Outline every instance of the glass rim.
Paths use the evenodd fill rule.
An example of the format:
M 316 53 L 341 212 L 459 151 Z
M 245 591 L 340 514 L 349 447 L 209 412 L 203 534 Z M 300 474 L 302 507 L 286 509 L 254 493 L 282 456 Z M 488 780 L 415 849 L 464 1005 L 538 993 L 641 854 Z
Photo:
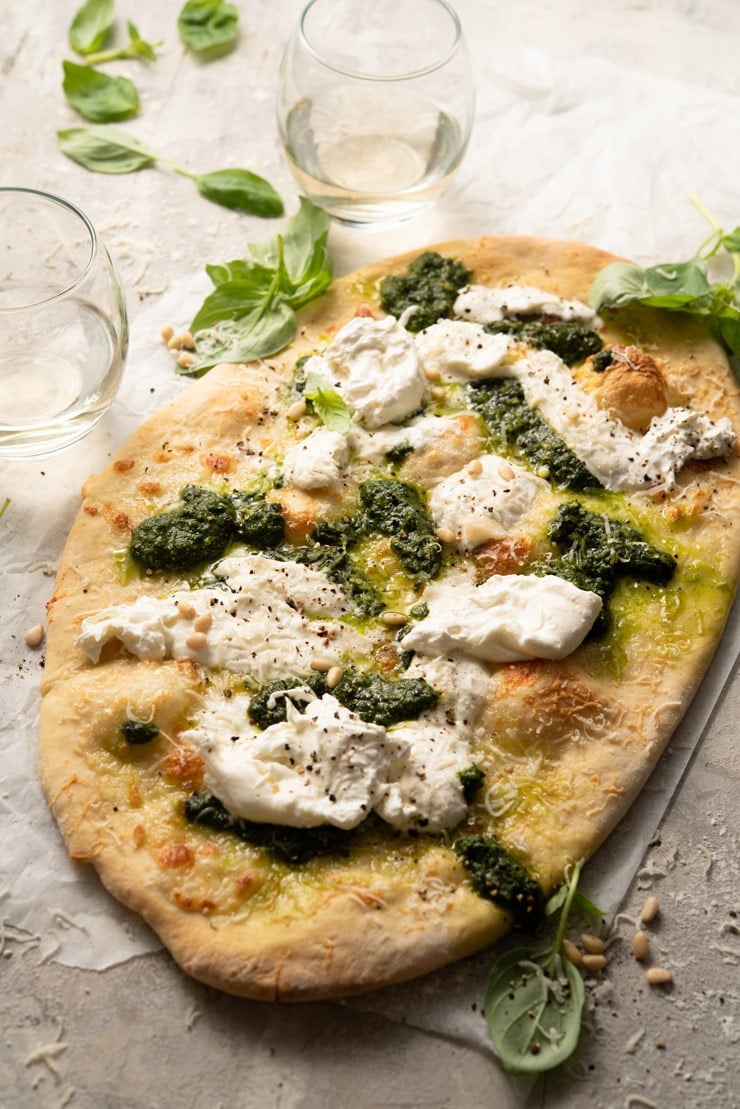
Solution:
M 300 17 L 299 26 L 300 39 L 305 48 L 318 63 L 335 73 L 358 80 L 394 83 L 415 79 L 435 73 L 449 62 L 458 50 L 462 40 L 462 28 L 458 15 L 447 0 L 431 0 L 444 10 L 450 18 L 455 32 L 453 41 L 448 52 L 432 64 L 413 70 L 397 74 L 376 74 L 349 69 L 333 64 L 312 45 L 306 32 L 306 21 L 312 8 L 323 0 L 309 0 Z
M 80 220 L 87 230 L 90 241 L 90 253 L 85 265 L 71 283 L 53 294 L 27 304 L 9 307 L 0 305 L 0 316 L 31 311 L 52 303 L 67 296 L 81 285 L 88 274 L 97 256 L 99 242 L 96 230 L 88 216 L 72 202 L 55 194 L 38 189 L 21 186 L 0 186 L 0 197 L 4 194 L 17 194 L 40 198 L 66 209 Z

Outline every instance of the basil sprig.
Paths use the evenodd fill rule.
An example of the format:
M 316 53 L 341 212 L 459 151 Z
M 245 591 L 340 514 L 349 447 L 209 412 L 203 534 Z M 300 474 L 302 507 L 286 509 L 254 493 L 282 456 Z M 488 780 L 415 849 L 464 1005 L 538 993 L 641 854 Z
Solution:
M 281 233 L 272 238 L 249 244 L 246 258 L 208 266 L 206 270 L 215 287 L 200 307 L 191 324 L 196 343 L 193 364 L 176 371 L 189 376 L 200 376 L 220 362 L 245 362 L 275 354 L 293 339 L 297 328 L 296 311 L 325 291 L 333 277 L 333 264 L 326 245 L 330 223 L 326 213 L 301 196 L 299 210 L 288 220 Z
M 272 218 L 282 215 L 284 210 L 282 200 L 269 182 L 248 170 L 238 169 L 220 170 L 204 174 L 194 174 L 170 159 L 164 158 L 148 149 L 137 139 L 123 131 L 112 127 L 78 127 L 58 131 L 57 136 L 60 148 L 65 155 L 92 172 L 115 174 L 131 173 L 152 166 L 157 162 L 169 164 L 175 172 L 194 181 L 199 191 L 206 199 L 242 213 Z
M 63 64 L 64 76 L 62 88 L 68 101 L 82 116 L 94 122 L 114 122 L 127 119 L 135 115 L 139 108 L 139 97 L 135 86 L 129 79 L 121 76 L 115 78 L 87 66 L 64 60 Z
M 740 370 L 740 299 L 740 226 L 727 233 L 695 196 L 692 200 L 713 228 L 712 232 L 700 246 L 695 256 L 686 262 L 658 264 L 644 269 L 626 262 L 612 263 L 598 274 L 590 290 L 589 303 L 598 311 L 607 307 L 619 308 L 633 302 L 705 318 L 717 338 L 734 361 L 736 373 Z M 727 280 L 714 282 L 709 262 L 728 262 L 732 273 Z
M 514 948 L 504 954 L 493 967 L 486 988 L 484 1010 L 490 1035 L 504 1068 L 512 1074 L 535 1074 L 549 1070 L 563 1062 L 573 1053 L 579 1039 L 585 994 L 583 979 L 578 971 L 563 953 L 563 941 L 570 911 L 575 906 L 588 914 L 601 915 L 600 910 L 577 891 L 581 862 L 575 865 L 568 881 L 550 898 L 545 910 L 547 916 L 560 909 L 559 923 L 553 945 L 544 949 Z
M 178 19 L 178 30 L 183 43 L 196 54 L 213 56 L 224 53 L 233 47 L 236 41 L 238 22 L 238 10 L 234 5 L 223 0 L 187 0 L 180 12 Z

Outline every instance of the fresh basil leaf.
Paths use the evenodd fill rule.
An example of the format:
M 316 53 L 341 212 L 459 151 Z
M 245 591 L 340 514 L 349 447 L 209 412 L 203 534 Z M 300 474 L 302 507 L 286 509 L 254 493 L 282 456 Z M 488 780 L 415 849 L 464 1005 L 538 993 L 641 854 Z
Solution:
M 733 231 L 722 235 L 721 240 L 722 247 L 730 253 L 740 253 L 740 227 L 736 227 Z
M 659 265 L 647 268 L 643 273 L 649 296 L 643 298 L 644 302 L 659 306 L 656 302 L 664 298 L 671 302 L 667 306 L 672 307 L 678 303 L 676 298 L 680 298 L 686 303 L 706 295 L 711 289 L 702 266 L 694 261 L 684 263 Z
M 215 52 L 222 53 L 233 46 L 236 40 L 238 23 L 238 11 L 235 6 L 222 0 L 187 0 L 178 17 L 178 30 L 183 43 L 196 53 L 205 54 Z
M 176 367 L 176 372 L 186 376 L 201 376 L 217 364 L 249 362 L 259 358 L 264 358 L 276 353 L 293 340 L 298 324 L 291 306 L 277 301 L 268 307 L 261 307 L 237 319 L 228 319 L 196 334 L 196 348 L 193 363 L 185 368 Z
M 592 285 L 589 297 L 589 305 L 597 311 L 606 306 L 617 307 L 643 296 L 647 291 L 643 269 L 630 263 L 616 262 L 604 268 L 597 276 Z
M 331 430 L 344 434 L 349 430 L 351 423 L 351 417 L 350 412 L 344 400 L 336 390 L 332 388 L 328 382 L 318 374 L 308 372 L 303 391 L 303 396 L 311 402 L 314 411 L 324 426 Z
M 533 953 L 519 947 L 510 951 L 498 961 L 489 978 L 484 1001 L 484 1010 L 491 1038 L 506 1070 L 514 1074 L 532 1074 L 551 1069 L 568 1059 L 578 1043 L 585 993 L 583 981 L 578 971 L 568 960 L 553 956 L 549 950 Z
M 99 50 L 103 44 L 114 21 L 114 0 L 87 0 L 75 14 L 69 27 L 68 38 L 70 45 L 74 51 L 84 57 Z
M 267 309 L 274 298 L 274 273 L 261 266 L 259 272 L 255 271 L 250 279 L 244 278 L 224 281 L 218 284 L 212 293 L 206 298 L 191 323 L 191 332 L 196 332 L 213 326 L 225 320 L 234 319 L 249 315 L 257 309 Z
M 135 115 L 139 108 L 139 98 L 135 85 L 126 77 L 111 77 L 88 66 L 65 60 L 63 64 L 64 76 L 62 88 L 68 101 L 84 117 L 95 122 L 111 122 L 124 120 Z
M 137 140 L 126 133 L 115 128 L 80 127 L 57 131 L 57 137 L 60 148 L 67 157 L 93 172 L 112 174 L 122 174 L 134 172 L 154 164 L 156 156 L 149 151 Z
M 244 213 L 269 218 L 279 217 L 284 214 L 283 202 L 270 183 L 260 176 L 243 169 L 225 169 L 206 174 L 193 176 L 199 192 L 208 199 L 223 206 Z
M 150 43 L 142 38 L 136 26 L 133 22 L 129 21 L 127 25 L 130 39 L 129 45 L 121 56 L 126 57 L 142 57 L 150 61 L 156 61 L 155 45 L 160 45 L 159 43 L 155 44 Z
M 232 261 L 219 264 L 209 264 L 205 267 L 208 275 L 215 286 L 220 285 L 228 281 L 243 281 L 257 285 L 262 284 L 266 281 L 271 287 L 275 277 L 275 272 L 273 268 L 258 263 L 250 259 L 237 259 Z
M 304 197 L 300 197 L 298 211 L 288 220 L 280 237 L 264 240 L 250 245 L 249 250 L 252 257 L 262 264 L 279 268 L 281 252 L 283 261 L 282 288 L 290 294 L 292 303 L 297 308 L 313 299 L 326 289 L 331 282 L 333 274 L 332 260 L 326 246 L 330 224 L 329 218 L 323 210 L 314 205 Z

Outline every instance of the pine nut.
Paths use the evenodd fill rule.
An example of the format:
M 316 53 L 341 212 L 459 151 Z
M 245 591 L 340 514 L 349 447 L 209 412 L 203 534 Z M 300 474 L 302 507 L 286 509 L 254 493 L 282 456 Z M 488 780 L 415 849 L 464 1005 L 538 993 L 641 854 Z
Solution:
M 181 346 L 183 349 L 190 350 L 195 350 L 196 346 L 194 337 L 190 331 L 187 331 L 180 336 Z
M 648 923 L 655 919 L 659 912 L 660 906 L 657 897 L 651 896 L 646 900 L 641 912 L 640 917 L 641 922 Z
M 585 969 L 596 972 L 604 969 L 607 964 L 607 958 L 602 954 L 584 954 L 582 957 L 582 962 Z
M 428 381 L 432 382 L 441 381 L 441 372 L 438 368 L 434 367 L 426 367 L 424 371 L 425 376 Z
M 563 939 L 563 949 L 565 954 L 568 959 L 575 967 L 583 967 L 583 962 L 581 953 L 577 947 L 569 939 Z
M 647 933 L 643 930 L 639 930 L 634 933 L 632 940 L 632 948 L 635 959 L 639 961 L 643 961 L 647 958 L 649 951 L 649 938 Z
M 482 461 L 477 457 L 469 462 L 467 469 L 468 473 L 474 476 L 476 476 L 482 473 L 483 467 Z
M 669 969 L 660 967 L 652 967 L 645 971 L 645 977 L 648 983 L 652 985 L 659 985 L 668 984 L 673 981 L 673 977 L 672 973 Z
M 177 365 L 183 368 L 188 368 L 193 364 L 195 360 L 192 355 L 185 352 L 182 352 L 177 359 Z
M 171 325 L 167 325 L 162 328 L 160 333 L 162 340 L 167 344 L 174 334 L 174 329 Z
M 167 342 L 168 349 L 173 350 L 181 350 L 181 343 L 180 336 L 172 334 Z
M 592 934 L 585 933 L 580 935 L 580 941 L 582 946 L 588 953 L 600 955 L 604 953 L 605 947 L 604 941 L 598 937 Z
M 450 528 L 441 527 L 436 530 L 436 534 L 441 542 L 451 544 L 455 542 L 455 533 Z
M 333 664 L 330 661 L 317 658 L 313 658 L 310 665 L 312 670 L 319 672 L 327 673 L 331 668 Z
M 326 685 L 329 690 L 334 689 L 342 679 L 343 675 L 343 671 L 341 667 L 337 666 L 332 666 L 328 671 L 326 675 Z
M 28 647 L 37 647 L 41 645 L 44 637 L 44 629 L 42 625 L 38 624 L 30 628 L 25 634 L 25 642 Z
M 407 618 L 404 614 L 395 612 L 384 612 L 381 617 L 381 621 L 388 627 L 399 627 L 405 625 L 407 622 Z
M 197 613 L 195 609 L 189 602 L 181 601 L 176 605 L 180 616 L 185 619 L 193 619 Z
M 511 480 L 515 476 L 515 472 L 509 463 L 504 462 L 499 467 L 499 475 L 504 480 Z
M 193 627 L 196 632 L 204 632 L 208 631 L 212 624 L 213 618 L 212 613 L 206 612 L 199 616 L 194 620 Z
M 201 632 L 192 632 L 186 639 L 186 646 L 190 649 L 195 651 L 204 650 L 208 643 L 207 636 Z
M 307 409 L 306 401 L 303 399 L 299 399 L 288 407 L 285 412 L 286 418 L 292 421 L 297 421 L 306 413 Z
M 438 401 L 444 400 L 446 396 L 446 391 L 443 387 L 435 386 L 430 389 L 430 394 L 432 398 Z

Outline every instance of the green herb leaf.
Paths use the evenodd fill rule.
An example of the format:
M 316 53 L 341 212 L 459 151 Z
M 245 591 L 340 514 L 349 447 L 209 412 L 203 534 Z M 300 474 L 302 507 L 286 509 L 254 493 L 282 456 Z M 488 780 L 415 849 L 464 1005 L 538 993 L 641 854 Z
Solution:
M 200 193 L 207 199 L 233 210 L 266 218 L 274 218 L 284 215 L 283 202 L 270 183 L 260 176 L 243 169 L 226 169 L 192 177 Z
M 597 919 L 602 918 L 607 914 L 597 906 L 578 890 L 576 889 L 571 903 L 579 913 Z M 549 917 L 562 908 L 569 893 L 569 886 L 565 884 L 559 887 L 546 903 L 544 911 L 544 916 Z
M 238 21 L 238 11 L 235 6 L 222 0 L 187 0 L 178 17 L 178 30 L 183 43 L 193 51 L 200 54 L 220 54 L 231 48 L 236 41 Z
M 156 156 L 148 150 L 136 139 L 126 133 L 115 128 L 80 127 L 57 131 L 57 137 L 60 148 L 67 157 L 93 172 L 112 174 L 122 174 L 134 172 L 154 164 Z
M 489 977 L 484 1000 L 484 1010 L 490 1034 L 505 1069 L 514 1074 L 532 1074 L 544 1072 L 564 1062 L 573 1052 L 578 1042 L 585 992 L 582 978 L 563 953 L 562 944 L 569 915 L 578 895 L 577 887 L 581 866 L 578 862 L 567 882 L 550 898 L 545 912 L 551 913 L 560 908 L 560 919 L 552 947 L 534 950 L 519 948 L 508 951 L 495 964 Z
M 135 115 L 139 108 L 139 99 L 137 91 L 133 83 L 125 77 L 111 77 L 88 66 L 65 60 L 62 64 L 64 72 L 63 90 L 70 104 L 84 117 L 95 122 L 111 122 L 123 120 Z
M 189 375 L 199 376 L 218 363 L 225 361 L 248 361 L 276 353 L 293 339 L 297 325 L 295 311 L 321 294 L 331 283 L 333 268 L 326 246 L 329 224 L 327 215 L 304 198 L 300 198 L 300 208 L 287 222 L 281 235 L 249 245 L 247 257 L 206 267 L 215 287 L 196 314 L 190 326 L 196 338 L 195 361 L 183 371 Z
M 585 991 L 581 975 L 566 958 L 559 961 L 557 971 L 548 961 L 549 951 L 530 952 L 522 947 L 510 951 L 498 961 L 489 980 L 484 1001 L 484 1009 L 489 1031 L 505 1069 L 514 1074 L 533 1074 L 549 1070 L 563 1062 L 572 1054 L 578 1042 Z
M 320 375 L 313 373 L 308 373 L 303 392 L 304 397 L 311 402 L 314 411 L 324 426 L 331 430 L 344 434 L 349 430 L 351 422 L 351 414 L 345 402 L 338 392 Z
M 0 507 L 0 519 L 8 509 L 11 503 L 11 499 L 8 497 L 6 497 L 3 503 Z
M 69 27 L 68 38 L 71 47 L 82 56 L 89 55 L 100 49 L 104 42 L 113 23 L 114 17 L 114 0 L 87 0 L 75 14 Z
M 156 61 L 155 47 L 159 46 L 162 42 L 150 43 L 142 38 L 135 24 L 129 20 L 127 24 L 129 36 L 129 43 L 125 46 L 88 54 L 86 59 L 87 63 L 92 66 L 115 60 L 133 58 L 142 58 L 148 61 Z
M 740 226 L 727 233 L 693 194 L 691 200 L 714 229 L 694 258 L 682 263 L 663 263 L 643 270 L 628 263 L 614 263 L 604 268 L 593 282 L 588 301 L 597 311 L 607 307 L 618 308 L 634 302 L 648 306 L 705 317 L 715 336 L 730 356 L 736 376 L 740 377 L 740 240 Z M 710 260 L 716 258 L 723 250 L 733 265 L 733 277 L 729 283 L 712 283 L 706 266 Z

